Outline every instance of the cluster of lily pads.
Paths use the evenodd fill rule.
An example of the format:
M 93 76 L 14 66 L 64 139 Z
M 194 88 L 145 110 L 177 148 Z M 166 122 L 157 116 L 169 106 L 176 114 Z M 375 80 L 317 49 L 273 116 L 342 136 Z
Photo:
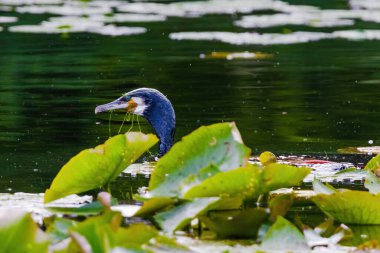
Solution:
M 149 2 L 131 2 L 119 0 L 106 1 L 102 0 L 72 0 L 68 1 L 60 0 L 0 0 L 0 11 L 35 14 L 48 14 L 57 16 L 43 21 L 39 24 L 27 25 L 17 25 L 9 27 L 9 32 L 44 33 L 62 33 L 85 32 L 113 36 L 122 36 L 145 33 L 147 29 L 143 27 L 116 26 L 115 23 L 145 22 L 164 22 L 168 17 L 197 18 L 212 14 L 242 14 L 236 17 L 232 16 L 234 25 L 240 28 L 249 29 L 265 28 L 290 25 L 316 28 L 335 27 L 351 27 L 359 21 L 380 23 L 380 9 L 376 0 L 349 1 L 350 9 L 323 9 L 309 5 L 295 5 L 279 0 L 262 0 L 258 1 L 244 0 L 216 0 L 163 3 Z M 380 40 L 380 30 L 339 30 L 331 32 L 311 31 L 299 31 L 283 33 L 261 33 L 248 31 L 241 33 L 217 31 L 202 32 L 202 31 L 170 33 L 169 37 L 174 40 L 215 40 L 237 45 L 246 44 L 260 44 L 264 45 L 301 43 L 325 39 L 370 40 Z M 17 22 L 16 17 L 0 17 L 0 22 Z M 252 12 L 274 12 L 274 14 L 252 14 Z
M 380 156 L 373 158 L 365 168 L 368 175 L 365 185 L 371 191 L 337 190 L 316 180 L 313 182 L 314 194 L 309 197 L 330 219 L 313 229 L 302 224 L 301 219 L 287 214 L 300 197 L 294 192 L 274 191 L 299 185 L 312 169 L 277 163 L 274 155 L 266 151 L 260 157 L 260 163 L 247 162 L 251 152 L 244 144 L 235 123 L 221 123 L 202 127 L 185 137 L 154 165 L 148 189 L 135 195 L 135 200 L 142 206 L 133 206 L 120 203 L 105 192 L 99 192 L 97 201 L 74 208 L 54 207 L 54 201 L 75 193 L 81 193 L 100 188 L 109 189 L 109 185 L 118 175 L 158 141 L 154 135 L 131 132 L 112 137 L 103 144 L 81 152 L 64 165 L 44 195 L 44 203 L 53 202 L 48 209 L 53 215 L 47 216 L 38 226 L 29 212 L 17 210 L 0 210 L 0 220 L 1 252 L 8 252 L 17 245 L 21 252 L 203 252 L 210 246 L 212 252 L 254 252 L 291 251 L 300 252 L 326 250 L 333 252 L 346 252 L 354 248 L 337 244 L 347 243 L 347 239 L 358 231 L 331 221 L 348 224 L 371 225 L 380 224 L 379 207 L 379 174 Z M 201 238 L 248 239 L 245 243 L 208 241 Z M 374 238 L 359 229 L 362 236 L 353 244 L 359 244 Z M 370 247 L 366 244 L 359 247 Z

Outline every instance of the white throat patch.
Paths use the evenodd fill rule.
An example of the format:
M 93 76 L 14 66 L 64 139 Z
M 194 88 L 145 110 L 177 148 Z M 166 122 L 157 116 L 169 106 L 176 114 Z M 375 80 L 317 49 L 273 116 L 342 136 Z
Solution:
M 133 113 L 137 115 L 142 116 L 145 110 L 148 106 L 149 105 L 146 105 L 143 98 L 139 97 L 132 97 L 133 101 L 137 104 L 137 106 Z

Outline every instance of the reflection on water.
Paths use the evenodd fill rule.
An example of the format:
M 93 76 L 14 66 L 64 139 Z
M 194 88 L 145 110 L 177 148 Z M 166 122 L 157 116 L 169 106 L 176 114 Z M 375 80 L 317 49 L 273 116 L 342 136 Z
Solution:
M 278 154 L 291 153 L 334 155 L 338 148 L 349 146 L 367 146 L 370 139 L 373 145 L 379 145 L 380 138 L 378 86 L 380 82 L 380 44 L 375 41 L 356 41 L 332 40 L 290 45 L 261 46 L 257 45 L 237 46 L 209 41 L 173 41 L 167 36 L 171 33 L 186 31 L 223 31 L 242 32 L 241 28 L 233 27 L 230 15 L 207 15 L 194 19 L 171 17 L 164 22 L 133 23 L 148 29 L 145 34 L 123 37 L 108 37 L 95 34 L 76 33 L 66 35 L 10 33 L 6 30 L 0 33 L 1 54 L 0 59 L 0 165 L 0 192 L 15 191 L 42 192 L 62 165 L 72 156 L 82 149 L 94 146 L 106 140 L 109 134 L 108 115 L 93 115 L 96 105 L 111 101 L 125 92 L 135 88 L 147 86 L 158 89 L 168 96 L 175 108 L 177 117 L 176 140 L 202 125 L 225 121 L 236 121 L 244 140 L 254 153 L 270 150 Z M 198 56 L 215 52 L 260 52 L 273 55 L 264 59 L 218 59 Z M 17 16 L 21 21 L 17 24 L 36 24 L 49 17 L 45 14 L 40 15 L 18 14 L 4 12 L 4 16 Z M 114 116 L 111 125 L 112 134 L 116 134 L 124 115 Z M 350 28 L 379 28 L 375 23 L 359 23 Z M 295 30 L 296 26 L 269 28 L 265 31 L 280 33 L 286 28 Z M 147 133 L 152 131 L 146 121 L 140 120 L 142 130 Z M 338 0 L 325 8 L 339 7 Z M 5 28 L 12 25 L 4 23 Z

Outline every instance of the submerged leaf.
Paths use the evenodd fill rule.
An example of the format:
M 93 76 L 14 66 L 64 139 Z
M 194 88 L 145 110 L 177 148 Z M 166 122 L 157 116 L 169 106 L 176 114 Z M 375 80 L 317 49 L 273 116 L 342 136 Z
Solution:
M 205 215 L 200 217 L 201 221 L 211 230 L 217 234 L 221 238 L 249 238 L 253 239 L 257 237 L 258 231 L 260 227 L 268 218 L 268 214 L 265 208 L 249 208 L 248 209 L 238 210 L 216 211 L 212 211 Z
M 278 216 L 276 221 L 270 228 L 264 237 L 261 246 L 263 250 L 280 250 L 284 252 L 291 251 L 298 251 L 300 252 L 309 251 L 309 247 L 307 245 L 306 240 L 303 234 L 294 225 L 284 218 L 280 216 Z
M 212 176 L 220 172 L 225 172 L 236 168 L 245 166 L 247 164 L 250 151 L 242 142 L 240 134 L 234 123 L 220 123 L 208 126 L 203 126 L 187 136 L 181 141 L 174 145 L 170 151 L 163 157 L 159 160 L 150 180 L 149 188 L 154 196 L 167 196 L 172 197 L 177 196 L 181 196 L 185 193 L 192 187 L 200 183 L 207 178 Z
M 343 223 L 352 224 L 380 224 L 380 195 L 375 195 L 364 191 L 348 190 L 340 191 L 330 194 L 319 194 L 311 198 L 319 208 L 328 216 L 335 220 Z
M 45 203 L 58 199 L 71 194 L 78 193 L 101 187 L 105 185 L 117 177 L 128 165 L 132 163 L 151 147 L 158 141 L 155 136 L 150 134 L 146 135 L 138 132 L 130 132 L 123 135 L 118 135 L 109 139 L 103 144 L 91 149 L 84 150 L 74 157 L 66 164 L 62 168 L 54 180 L 50 188 L 46 191 L 44 199 Z
M 20 210 L 14 209 L 10 209 L 6 210 L 1 210 L 0 213 L 0 252 L 25 253 L 25 252 L 36 253 L 41 253 L 48 252 L 48 247 L 49 243 L 47 235 L 43 233 L 38 226 L 34 222 L 30 214 Z
M 193 219 L 197 216 L 201 215 L 204 213 L 217 202 L 221 199 L 214 197 L 212 198 L 197 198 L 191 201 L 183 204 L 168 211 L 160 213 L 153 217 L 163 230 L 168 233 L 172 233 L 176 230 L 183 228 L 185 226 Z

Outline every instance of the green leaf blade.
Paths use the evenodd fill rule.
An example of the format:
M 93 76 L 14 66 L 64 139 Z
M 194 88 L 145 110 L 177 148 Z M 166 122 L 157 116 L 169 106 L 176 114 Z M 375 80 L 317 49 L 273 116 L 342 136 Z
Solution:
M 146 135 L 141 133 L 130 132 L 123 135 L 118 135 L 108 139 L 105 143 L 94 148 L 81 151 L 78 155 L 74 156 L 70 161 L 63 166 L 53 181 L 50 188 L 45 193 L 44 202 L 47 203 L 60 198 L 71 194 L 83 192 L 103 186 L 118 176 L 128 165 L 132 163 L 146 151 L 155 144 L 158 140 L 155 136 L 150 134 Z
M 204 175 L 212 176 L 220 172 L 228 171 L 236 168 L 245 166 L 248 161 L 250 151 L 242 142 L 240 134 L 234 123 L 221 123 L 213 125 L 201 127 L 173 146 L 171 150 L 163 157 L 159 160 L 150 180 L 149 187 L 153 196 L 168 196 L 166 197 L 182 196 L 190 187 L 200 183 L 205 179 Z

